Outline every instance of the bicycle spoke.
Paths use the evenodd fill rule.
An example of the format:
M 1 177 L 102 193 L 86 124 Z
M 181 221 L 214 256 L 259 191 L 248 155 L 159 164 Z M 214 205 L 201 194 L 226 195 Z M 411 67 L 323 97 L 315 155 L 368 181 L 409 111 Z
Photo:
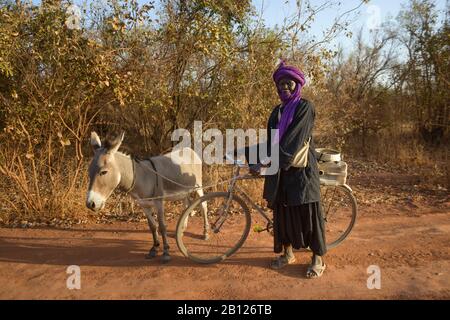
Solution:
M 190 217 L 184 225 L 182 234 L 176 236 L 181 250 L 195 260 L 202 262 L 206 262 L 221 259 L 233 253 L 237 247 L 241 245 L 247 234 L 250 225 L 249 218 L 249 213 L 245 211 L 240 203 L 236 201 L 231 201 L 227 205 L 228 197 L 203 197 L 207 199 L 198 203 L 194 210 L 196 214 Z M 200 209 L 202 205 L 207 207 L 208 214 L 207 218 L 211 228 L 207 239 L 204 238 L 204 219 Z

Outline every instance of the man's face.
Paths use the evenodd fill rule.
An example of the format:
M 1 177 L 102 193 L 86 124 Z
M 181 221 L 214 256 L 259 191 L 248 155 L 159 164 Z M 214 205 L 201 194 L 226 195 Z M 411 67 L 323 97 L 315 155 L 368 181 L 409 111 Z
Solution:
M 287 78 L 282 78 L 277 84 L 277 86 L 278 90 L 283 97 L 287 97 L 291 96 L 294 92 L 296 87 L 296 82 L 291 79 Z

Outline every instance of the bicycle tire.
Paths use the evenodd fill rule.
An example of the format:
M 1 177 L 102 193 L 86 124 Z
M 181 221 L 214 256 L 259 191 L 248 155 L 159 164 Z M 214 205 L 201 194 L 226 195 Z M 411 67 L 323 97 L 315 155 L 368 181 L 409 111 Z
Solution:
M 183 212 L 178 221 L 176 229 L 176 238 L 177 246 L 184 256 L 198 263 L 205 264 L 209 264 L 221 262 L 235 253 L 244 243 L 248 236 L 251 225 L 251 215 L 247 205 L 245 204 L 244 200 L 235 194 L 233 194 L 231 200 L 237 202 L 242 209 L 245 219 L 245 225 L 244 232 L 235 245 L 225 252 L 224 253 L 211 258 L 203 258 L 190 252 L 183 241 L 185 221 L 190 218 L 192 212 L 201 206 L 201 203 L 216 198 L 222 198 L 226 199 L 230 196 L 228 192 L 215 192 L 213 193 L 209 193 L 197 199 Z
M 357 203 L 356 199 L 353 194 L 353 193 L 349 187 L 345 185 L 341 185 L 343 186 L 337 186 L 338 189 L 343 190 L 352 206 L 352 212 L 350 220 L 348 225 L 346 229 L 342 234 L 340 237 L 328 244 L 327 242 L 327 250 L 335 248 L 343 242 L 348 236 L 352 230 L 355 224 L 357 216 Z M 325 222 L 326 225 L 329 222 Z M 324 213 L 324 210 L 321 211 Z

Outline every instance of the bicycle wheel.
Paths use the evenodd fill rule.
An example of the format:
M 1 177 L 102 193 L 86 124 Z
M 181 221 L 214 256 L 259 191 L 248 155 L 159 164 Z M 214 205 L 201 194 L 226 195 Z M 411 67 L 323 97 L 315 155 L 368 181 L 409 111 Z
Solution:
M 194 201 L 185 211 L 181 216 L 177 224 L 176 235 L 177 244 L 183 255 L 196 262 L 205 264 L 216 263 L 222 261 L 237 251 L 243 244 L 248 236 L 251 224 L 251 218 L 249 209 L 241 198 L 234 194 L 229 199 L 229 193 L 225 192 L 219 192 L 215 193 L 210 193 Z M 209 225 L 209 236 L 206 240 L 204 236 L 205 224 L 205 220 L 202 212 L 203 206 L 206 206 L 207 216 L 207 221 Z
M 326 236 L 326 244 L 328 249 L 336 248 L 350 233 L 356 221 L 357 209 L 357 205 L 356 200 L 352 193 L 350 188 L 346 186 L 321 186 L 322 212 L 325 222 Z

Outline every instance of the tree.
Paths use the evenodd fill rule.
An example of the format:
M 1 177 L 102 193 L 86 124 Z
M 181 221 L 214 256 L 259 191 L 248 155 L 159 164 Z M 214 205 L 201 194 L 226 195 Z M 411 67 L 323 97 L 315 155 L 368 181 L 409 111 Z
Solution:
M 390 70 L 397 64 L 396 58 L 394 38 L 392 34 L 380 31 L 373 35 L 372 45 L 366 45 L 363 40 L 361 29 L 355 42 L 356 49 L 344 58 L 342 51 L 337 57 L 331 70 L 328 75 L 327 90 L 331 95 L 330 109 L 331 107 L 330 117 L 334 124 L 334 133 L 341 137 L 358 136 L 360 140 L 362 153 L 366 155 L 368 150 L 367 139 L 370 134 L 376 134 L 379 130 L 388 125 L 386 119 L 389 112 L 385 99 L 391 85 L 389 75 Z
M 417 130 L 428 144 L 440 144 L 448 123 L 449 55 L 449 23 L 447 14 L 442 26 L 438 30 L 437 25 L 438 14 L 432 1 L 426 0 L 411 0 L 409 4 L 403 9 L 398 18 L 401 29 L 399 40 L 407 50 L 408 60 L 400 71 L 401 86 L 407 95 L 414 99 L 415 109 L 415 123 Z

